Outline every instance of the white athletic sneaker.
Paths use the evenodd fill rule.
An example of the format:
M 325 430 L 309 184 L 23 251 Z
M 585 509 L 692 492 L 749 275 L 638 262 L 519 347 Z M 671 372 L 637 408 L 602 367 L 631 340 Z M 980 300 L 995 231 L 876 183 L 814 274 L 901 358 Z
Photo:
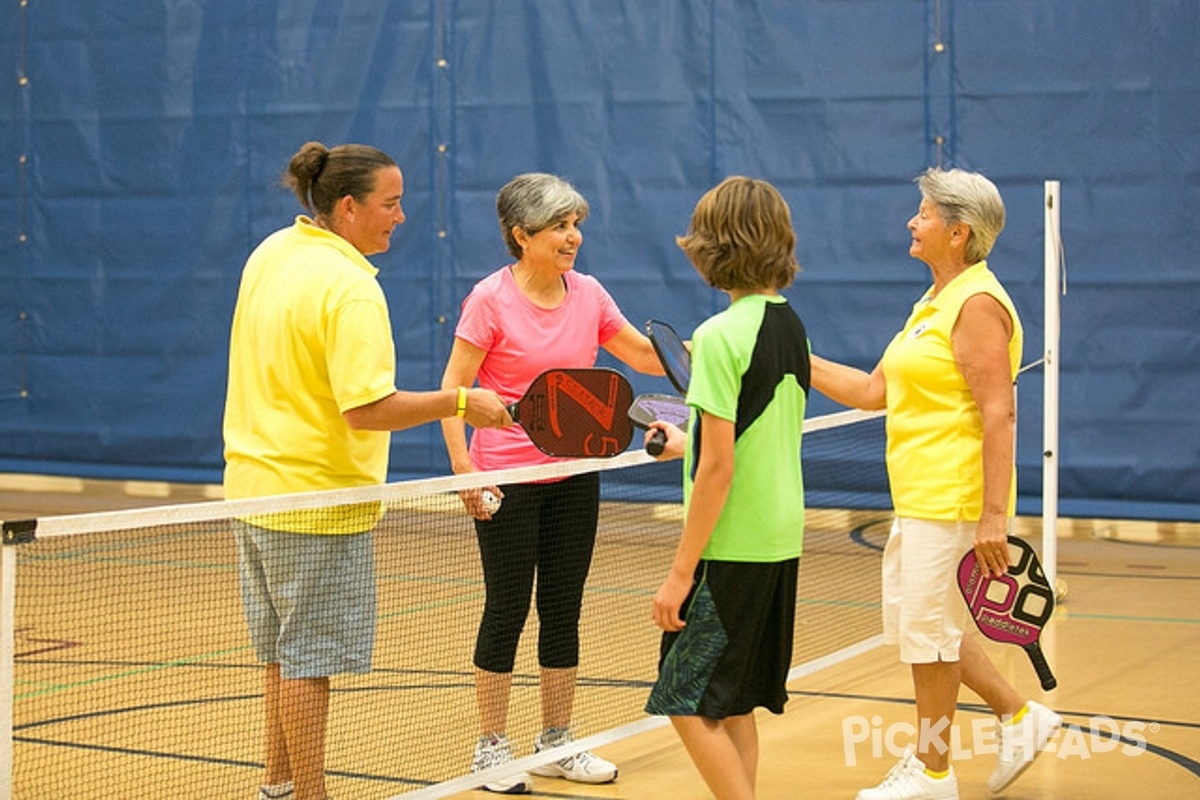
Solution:
M 290 781 L 285 783 L 273 785 L 261 785 L 258 794 L 258 800 L 291 800 L 294 795 L 294 784 Z
M 471 771 L 477 772 L 499 765 L 512 762 L 514 758 L 507 738 L 502 734 L 494 734 L 490 736 L 480 736 L 476 746 Z M 485 784 L 483 788 L 487 791 L 508 794 L 522 794 L 531 792 L 531 781 L 527 773 L 520 771 Z
M 1017 724 L 999 725 L 999 747 L 998 764 L 988 782 L 989 789 L 994 793 L 999 793 L 1026 770 L 1040 751 L 1044 749 L 1052 735 L 1063 723 L 1062 717 L 1050 709 L 1031 700 L 1027 702 L 1025 714 Z
M 857 795 L 857 800 L 958 800 L 957 780 L 952 767 L 944 779 L 933 779 L 926 774 L 924 764 L 917 758 L 914 748 L 909 747 L 901 761 L 889 771 L 882 782 L 874 787 L 861 790 Z
M 616 780 L 619 769 L 613 764 L 585 750 L 575 753 L 560 760 L 531 769 L 532 773 L 539 776 L 558 777 L 577 782 L 592 784 L 607 783 Z M 566 728 L 549 728 L 535 739 L 535 752 L 565 745 L 571 741 L 570 731 Z

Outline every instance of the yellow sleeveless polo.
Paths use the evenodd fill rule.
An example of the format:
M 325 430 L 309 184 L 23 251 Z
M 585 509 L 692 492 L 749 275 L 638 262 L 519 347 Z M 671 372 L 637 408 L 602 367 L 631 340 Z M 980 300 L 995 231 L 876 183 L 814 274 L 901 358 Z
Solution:
M 1009 343 L 1010 372 L 1015 379 L 1021 360 L 1023 331 L 1013 303 L 984 260 L 955 277 L 936 297 L 931 297 L 932 287 L 914 306 L 909 319 L 885 350 L 882 361 L 887 393 L 887 467 L 896 515 L 920 519 L 977 521 L 981 515 L 983 496 L 982 427 L 979 411 L 968 386 L 955 361 L 951 343 L 952 330 L 967 299 L 979 293 L 989 294 L 1004 306 L 1013 321 L 1013 334 Z M 1015 468 L 1009 502 L 1009 515 L 1015 510 Z

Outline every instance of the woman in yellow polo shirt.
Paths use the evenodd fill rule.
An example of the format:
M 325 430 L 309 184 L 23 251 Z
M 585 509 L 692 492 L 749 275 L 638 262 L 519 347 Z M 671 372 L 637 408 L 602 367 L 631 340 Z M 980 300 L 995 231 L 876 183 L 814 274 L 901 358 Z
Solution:
M 1013 303 L 985 261 L 1005 222 L 1005 209 L 997 187 L 981 175 L 957 169 L 929 169 L 916 179 L 923 200 L 907 226 L 912 236 L 909 254 L 929 266 L 933 280 L 871 373 L 812 356 L 812 386 L 835 401 L 862 409 L 887 409 L 887 462 L 895 519 L 883 558 L 884 640 L 900 645 L 900 660 L 911 665 L 918 721 L 916 744 L 878 786 L 860 791 L 858 799 L 958 798 L 957 781 L 949 764 L 950 731 L 960 684 L 965 684 L 987 702 L 1000 720 L 999 762 L 988 784 L 993 793 L 1002 790 L 1028 766 L 1063 720 L 1051 710 L 1033 701 L 1025 702 L 998 672 L 976 640 L 966 633 L 967 610 L 956 585 L 955 570 L 963 554 L 972 547 L 989 570 L 999 575 L 1008 568 L 1007 536 L 1015 506 L 1015 403 L 1013 384 L 1020 363 L 1023 334 Z
M 398 390 L 395 384 L 395 356 L 387 305 L 368 256 L 387 251 L 394 228 L 404 222 L 402 172 L 390 156 L 370 146 L 351 144 L 330 148 L 309 141 L 291 158 L 284 179 L 309 214 L 264 239 L 249 257 L 243 271 L 231 329 L 228 383 L 224 421 L 226 498 L 237 499 L 379 484 L 386 479 L 389 432 L 456 415 L 475 427 L 507 426 L 513 422 L 496 393 L 484 389 Z M 304 514 L 266 514 L 235 522 L 244 611 L 258 659 L 265 663 L 266 769 L 259 800 L 325 800 L 324 757 L 331 675 L 370 671 L 375 625 L 375 586 L 371 535 L 378 516 L 377 504 L 365 503 Z

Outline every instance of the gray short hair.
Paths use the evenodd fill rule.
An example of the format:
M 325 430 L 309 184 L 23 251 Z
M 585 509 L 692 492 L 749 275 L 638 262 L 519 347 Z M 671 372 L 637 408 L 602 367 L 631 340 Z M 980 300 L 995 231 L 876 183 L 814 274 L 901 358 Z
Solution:
M 557 176 L 545 173 L 525 173 L 515 177 L 502 187 L 497 195 L 496 204 L 500 227 L 507 249 L 514 258 L 521 259 L 523 251 L 513 235 L 513 227 L 519 227 L 531 236 L 550 226 L 573 212 L 578 215 L 578 222 L 582 222 L 588 215 L 589 205 L 579 192 L 567 181 Z
M 1005 207 L 997 187 L 983 175 L 956 168 L 948 170 L 930 168 L 915 179 L 923 197 L 935 205 L 948 225 L 961 222 L 967 224 L 971 232 L 966 245 L 965 257 L 968 263 L 973 264 L 986 259 L 1005 224 Z

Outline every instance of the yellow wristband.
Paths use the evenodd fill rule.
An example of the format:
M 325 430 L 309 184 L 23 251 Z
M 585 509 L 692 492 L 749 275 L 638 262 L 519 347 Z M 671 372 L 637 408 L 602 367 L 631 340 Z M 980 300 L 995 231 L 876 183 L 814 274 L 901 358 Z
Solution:
M 456 416 L 461 418 L 464 417 L 467 409 L 467 388 L 460 386 L 457 390 L 457 397 Z

